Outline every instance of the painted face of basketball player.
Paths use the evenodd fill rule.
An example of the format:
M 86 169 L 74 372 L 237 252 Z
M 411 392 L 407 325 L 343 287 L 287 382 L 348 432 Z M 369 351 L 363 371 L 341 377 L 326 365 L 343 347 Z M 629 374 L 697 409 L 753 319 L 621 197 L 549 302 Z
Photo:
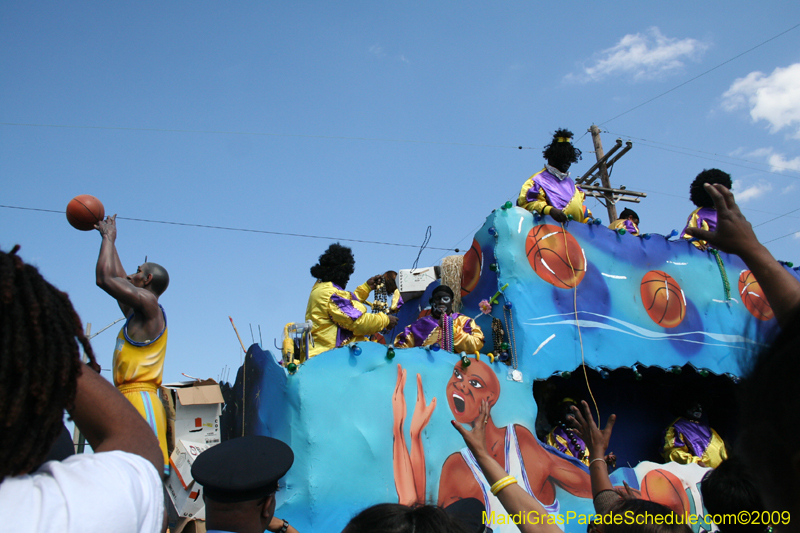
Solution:
M 490 407 L 494 405 L 499 395 L 500 385 L 492 369 L 482 362 L 473 360 L 467 368 L 462 367 L 460 362 L 455 365 L 452 375 L 446 387 L 446 392 L 450 409 L 459 423 L 473 424 L 478 419 L 481 400 L 487 399 Z

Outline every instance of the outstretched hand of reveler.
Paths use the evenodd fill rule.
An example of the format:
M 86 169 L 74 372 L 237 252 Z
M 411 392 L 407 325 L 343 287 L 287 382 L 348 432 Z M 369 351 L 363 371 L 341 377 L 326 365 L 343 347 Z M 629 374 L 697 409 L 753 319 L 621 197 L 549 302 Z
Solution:
M 450 421 L 462 437 L 475 458 L 488 454 L 486 444 L 485 429 L 489 419 L 490 407 L 487 400 L 481 400 L 481 401 L 479 408 L 479 415 L 473 427 L 470 431 L 466 430 L 460 423 L 455 420 Z
M 98 230 L 102 236 L 106 236 L 113 242 L 115 241 L 117 233 L 116 222 L 115 222 L 117 214 L 112 215 L 114 216 L 109 216 L 95 224 L 94 228 Z
M 717 228 L 713 232 L 699 228 L 687 228 L 686 233 L 693 237 L 707 242 L 714 247 L 724 252 L 735 254 L 740 256 L 760 245 L 750 223 L 745 218 L 735 201 L 733 193 L 723 185 L 717 184 L 704 184 L 705 190 L 713 200 L 717 214 Z
M 590 457 L 590 461 L 599 458 L 604 459 L 608 462 L 606 455 L 613 427 L 617 416 L 613 414 L 609 417 L 606 427 L 601 430 L 596 424 L 590 411 L 589 405 L 586 401 L 582 401 L 580 410 L 574 406 L 572 408 L 572 413 L 580 427 L 579 432 L 588 449 Z M 609 454 L 614 461 L 617 459 L 612 454 Z

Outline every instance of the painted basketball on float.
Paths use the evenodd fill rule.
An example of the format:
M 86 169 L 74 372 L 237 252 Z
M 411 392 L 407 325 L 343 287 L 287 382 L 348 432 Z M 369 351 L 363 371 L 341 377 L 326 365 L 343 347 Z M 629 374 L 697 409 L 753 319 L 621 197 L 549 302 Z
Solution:
M 482 253 L 481 248 L 477 240 L 473 240 L 472 246 L 464 256 L 463 262 L 461 282 L 461 296 L 462 298 L 474 290 L 480 278 L 482 263 Z
M 674 328 L 682 322 L 686 314 L 686 303 L 684 293 L 674 278 L 662 271 L 653 270 L 645 274 L 641 281 L 640 287 L 642 302 L 650 318 L 659 325 L 666 328 Z
M 536 273 L 545 281 L 559 288 L 570 289 L 576 287 L 582 280 L 587 270 L 587 261 L 583 250 L 575 238 L 560 226 L 545 224 L 536 226 L 528 233 L 526 243 L 526 253 L 530 264 Z
M 762 289 L 750 270 L 743 270 L 739 277 L 739 292 L 742 302 L 750 313 L 756 318 L 763 321 L 771 320 L 774 316 L 773 311 L 764 294 Z
M 684 516 L 689 512 L 690 508 L 688 497 L 680 479 L 670 472 L 662 469 L 656 469 L 647 473 L 644 477 L 641 483 L 641 497 L 668 507 L 679 516 Z

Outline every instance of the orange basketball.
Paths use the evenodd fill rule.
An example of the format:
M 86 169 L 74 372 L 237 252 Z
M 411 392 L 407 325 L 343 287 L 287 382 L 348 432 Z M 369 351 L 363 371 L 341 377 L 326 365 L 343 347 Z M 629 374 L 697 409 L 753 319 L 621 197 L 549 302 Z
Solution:
M 529 262 L 537 274 L 545 281 L 559 288 L 575 288 L 582 280 L 587 270 L 587 261 L 583 250 L 575 238 L 560 226 L 545 224 L 533 227 L 526 238 L 526 252 Z
M 688 497 L 679 478 L 670 472 L 662 469 L 656 469 L 647 473 L 641 483 L 641 498 L 652 501 L 663 505 L 670 509 L 679 516 L 684 516 L 689 512 L 690 508 Z
M 774 316 L 773 311 L 764 294 L 762 289 L 750 270 L 744 270 L 739 277 L 739 292 L 742 302 L 750 313 L 756 318 L 763 321 L 771 320 Z
M 686 303 L 684 293 L 674 278 L 662 271 L 653 270 L 645 274 L 640 285 L 642 302 L 650 318 L 658 324 L 666 328 L 672 328 L 678 326 L 686 316 Z
M 103 205 L 96 197 L 89 195 L 79 195 L 72 199 L 69 203 L 66 209 L 66 216 L 69 223 L 75 228 L 82 231 L 89 231 L 94 229 L 95 224 L 104 219 L 105 214 Z
M 463 262 L 461 284 L 461 296 L 462 298 L 471 292 L 476 286 L 479 280 L 482 266 L 482 252 L 479 243 L 475 240 L 473 240 L 472 246 L 464 256 Z

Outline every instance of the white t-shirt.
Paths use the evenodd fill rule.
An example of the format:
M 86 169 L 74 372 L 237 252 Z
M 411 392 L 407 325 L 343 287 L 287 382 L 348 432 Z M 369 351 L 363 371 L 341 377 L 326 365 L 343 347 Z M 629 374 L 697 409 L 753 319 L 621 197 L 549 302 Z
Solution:
M 44 464 L 34 473 L 5 479 L 0 486 L 0 532 L 16 533 L 39 532 L 80 533 L 159 533 L 162 528 L 164 505 L 162 483 L 157 471 L 151 463 L 140 456 L 120 451 L 74 455 L 61 462 L 51 461 Z

